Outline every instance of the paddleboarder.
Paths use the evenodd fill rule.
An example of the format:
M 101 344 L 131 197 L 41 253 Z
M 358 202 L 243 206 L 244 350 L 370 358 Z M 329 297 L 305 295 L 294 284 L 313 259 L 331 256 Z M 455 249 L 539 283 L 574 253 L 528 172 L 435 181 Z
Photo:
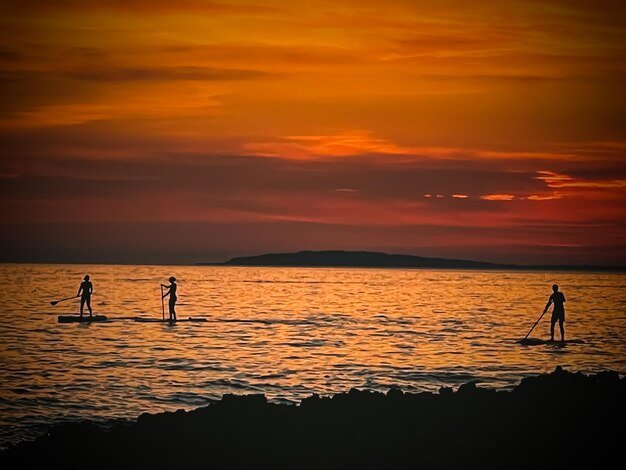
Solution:
M 176 317 L 175 306 L 177 299 L 176 293 L 177 289 L 176 278 L 172 276 L 169 279 L 170 285 L 160 284 L 163 288 L 167 289 L 167 293 L 163 294 L 163 298 L 169 295 L 169 321 L 176 321 Z
M 550 296 L 544 310 L 545 314 L 552 303 L 554 305 L 552 311 L 550 331 L 550 341 L 554 341 L 554 332 L 555 324 L 558 320 L 561 337 L 561 342 L 565 341 L 564 323 L 565 319 L 565 315 L 564 304 L 566 301 L 564 294 L 560 291 L 559 292 L 559 285 L 555 284 L 552 287 L 553 292 Z
M 93 285 L 91 281 L 89 275 L 85 275 L 84 279 L 81 283 L 77 293 L 76 297 L 81 296 L 80 305 L 80 317 L 84 316 L 83 315 L 84 305 L 86 304 L 88 308 L 89 312 L 89 318 L 93 317 L 92 309 L 91 304 L 91 297 L 93 290 Z

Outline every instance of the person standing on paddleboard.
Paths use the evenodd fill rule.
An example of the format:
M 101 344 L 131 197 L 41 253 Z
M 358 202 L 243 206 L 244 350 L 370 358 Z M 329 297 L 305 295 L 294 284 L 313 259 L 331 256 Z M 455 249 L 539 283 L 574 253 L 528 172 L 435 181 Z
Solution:
M 81 296 L 80 305 L 80 317 L 84 316 L 83 315 L 84 305 L 86 304 L 88 308 L 89 312 L 89 316 L 92 317 L 91 297 L 93 290 L 93 285 L 91 281 L 89 275 L 85 275 L 83 281 L 80 285 L 76 297 Z
M 176 293 L 177 289 L 176 278 L 172 276 L 169 279 L 170 285 L 165 285 L 161 284 L 162 287 L 169 290 L 164 294 L 163 293 L 163 298 L 169 295 L 170 296 L 169 301 L 169 321 L 176 321 L 176 317 L 175 306 L 177 299 Z
M 564 325 L 565 317 L 564 303 L 566 302 L 564 294 L 559 291 L 559 286 L 555 283 L 552 287 L 553 292 L 550 296 L 544 310 L 544 314 L 546 312 L 551 304 L 554 304 L 551 320 L 550 334 L 551 336 L 550 340 L 554 342 L 554 332 L 555 324 L 558 320 L 559 324 L 561 337 L 561 342 L 565 341 Z

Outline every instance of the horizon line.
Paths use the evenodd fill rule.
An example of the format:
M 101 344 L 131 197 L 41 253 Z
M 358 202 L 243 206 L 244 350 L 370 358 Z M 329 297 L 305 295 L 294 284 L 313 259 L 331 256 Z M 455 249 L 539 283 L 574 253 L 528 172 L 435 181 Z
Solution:
M 253 255 L 244 255 L 232 256 L 224 261 L 169 262 L 131 262 L 81 261 L 8 261 L 0 260 L 0 264 L 42 264 L 80 265 L 141 266 L 209 266 L 236 267 L 270 267 L 293 268 L 303 267 L 310 268 L 323 268 L 332 267 L 378 269 L 417 269 L 458 270 L 534 270 L 538 271 L 554 269 L 562 270 L 611 271 L 626 271 L 626 265 L 588 264 L 519 264 L 459 258 L 448 258 L 436 256 L 425 256 L 403 253 L 390 253 L 378 251 L 358 250 L 346 250 L 335 249 L 331 250 L 303 250 L 284 252 L 269 252 Z M 330 253 L 328 252 L 347 253 L 362 253 L 427 259 L 476 263 L 483 263 L 488 266 L 476 267 L 436 267 L 402 266 L 351 265 L 333 264 L 312 266 L 307 264 L 297 265 L 286 265 L 264 264 L 247 265 L 227 264 L 236 259 L 256 258 L 264 256 L 281 255 L 293 255 L 303 253 Z

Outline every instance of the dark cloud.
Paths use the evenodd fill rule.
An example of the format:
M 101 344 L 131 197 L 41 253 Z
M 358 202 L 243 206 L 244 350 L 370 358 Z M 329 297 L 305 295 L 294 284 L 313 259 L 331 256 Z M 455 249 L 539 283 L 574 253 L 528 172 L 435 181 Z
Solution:
M 588 206 L 589 214 L 582 218 L 576 216 L 578 201 L 483 201 L 477 195 L 502 193 L 522 195 L 546 190 L 545 182 L 535 178 L 536 173 L 509 171 L 496 160 L 448 162 L 448 168 L 432 167 L 422 162 L 386 162 L 379 156 L 352 157 L 328 161 L 299 161 L 238 155 L 199 155 L 163 151 L 134 158 L 93 159 L 64 156 L 62 151 L 43 157 L 31 152 L 12 159 L 6 151 L 0 158 L 5 178 L 0 178 L 1 212 L 4 222 L 1 240 L 0 261 L 26 261 L 174 263 L 221 260 L 235 255 L 306 249 L 374 249 L 437 256 L 512 262 L 539 260 L 550 262 L 569 262 L 615 262 L 615 253 L 608 245 L 620 243 L 623 231 L 615 204 Z M 582 168 L 570 174 L 590 178 L 612 177 L 610 170 Z M 556 246 L 560 244 L 585 246 L 582 254 Z M 407 223 L 413 214 L 433 223 Z M 444 198 L 424 199 L 424 193 L 443 194 Z M 451 199 L 452 194 L 470 194 L 468 199 Z M 156 224 L 154 219 L 176 219 Z M 197 217 L 216 220 L 192 221 Z M 335 191 L 347 187 L 356 191 Z M 402 249 L 412 243 L 412 251 Z
M 67 72 L 68 76 L 74 79 L 83 80 L 106 81 L 140 81 L 161 80 L 165 81 L 182 80 L 219 81 L 244 80 L 252 80 L 267 77 L 271 75 L 265 72 L 254 70 L 227 69 L 207 67 L 183 66 L 179 67 L 127 68 L 122 67 L 86 68 Z
M 491 73 L 493 74 L 471 73 L 465 74 L 463 78 L 465 83 L 483 83 L 493 81 L 533 82 L 552 81 L 563 81 L 567 78 L 565 77 L 535 74 L 534 74 L 504 72 L 499 74 Z M 459 79 L 457 74 L 444 75 L 442 74 L 420 74 L 415 76 L 416 78 L 440 81 L 458 81 Z M 568 79 L 575 78 L 570 76 Z
M 537 5 L 540 11 L 544 11 L 546 16 L 561 17 L 565 15 L 575 15 L 580 21 L 582 28 L 586 25 L 597 25 L 614 26 L 619 25 L 623 26 L 626 22 L 626 3 L 621 0 L 520 0 L 519 4 Z
M 353 197 L 371 200 L 421 200 L 425 193 L 453 194 L 460 193 L 476 196 L 487 193 L 515 193 L 542 190 L 546 185 L 535 178 L 535 172 L 515 172 L 493 168 L 493 162 L 485 163 L 482 168 L 465 168 L 457 161 L 448 168 L 429 168 L 418 162 L 382 164 L 377 157 L 344 159 L 325 161 L 296 161 L 274 158 L 262 158 L 236 155 L 224 156 L 215 155 L 199 156 L 163 153 L 147 159 L 85 159 L 67 158 L 60 155 L 53 158 L 32 156 L 27 159 L 3 159 L 5 170 L 20 177 L 0 182 L 3 193 L 23 196 L 54 197 L 122 196 L 126 197 L 148 191 L 192 191 L 196 196 L 262 193 L 283 194 L 297 193 L 322 194 L 347 187 L 359 190 Z
M 18 52 L 13 50 L 3 49 L 4 50 L 0 50 L 0 62 L 5 62 L 12 63 L 19 62 L 23 55 Z
M 230 14 L 245 13 L 261 13 L 275 10 L 269 6 L 264 6 L 254 2 L 236 1 L 190 0 L 178 0 L 174 2 L 167 0 L 55 0 L 51 1 L 27 0 L 6 0 L 1 4 L 4 10 L 15 12 L 28 12 L 32 13 L 57 11 L 96 12 L 112 11 L 124 13 L 131 12 L 141 14 L 160 13 L 193 12 Z
M 508 29 L 491 27 L 480 32 L 459 30 L 454 28 L 447 30 L 435 32 L 426 31 L 413 33 L 411 37 L 398 40 L 396 44 L 403 52 L 407 53 L 432 55 L 444 52 L 448 54 L 458 52 L 488 52 L 493 55 L 494 51 L 503 50 L 521 36 L 516 28 Z
M 16 69 L 0 71 L 0 80 L 7 82 L 12 82 L 23 85 L 29 82 L 33 85 L 43 82 L 47 82 L 64 77 L 68 77 L 75 80 L 80 80 L 101 82 L 132 81 L 175 81 L 179 80 L 198 81 L 230 81 L 262 79 L 278 75 L 272 73 L 256 70 L 234 69 L 192 66 L 166 67 L 133 67 L 99 66 L 95 67 L 87 65 L 82 68 L 76 68 L 69 70 L 58 69 L 54 70 L 37 71 Z

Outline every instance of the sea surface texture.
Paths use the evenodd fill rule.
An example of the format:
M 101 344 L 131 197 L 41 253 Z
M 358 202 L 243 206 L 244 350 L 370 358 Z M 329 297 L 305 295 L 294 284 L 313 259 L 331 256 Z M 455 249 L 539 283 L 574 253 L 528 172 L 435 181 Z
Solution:
M 196 408 L 227 393 L 262 393 L 275 402 L 297 401 L 313 393 L 328 395 L 356 387 L 386 392 L 392 384 L 406 391 L 436 391 L 442 386 L 454 387 L 475 379 L 484 387 L 511 387 L 525 376 L 552 371 L 558 364 L 571 371 L 593 373 L 607 369 L 626 373 L 626 275 L 614 273 L 593 273 L 387 269 L 203 267 L 188 266 L 24 265 L 0 264 L 2 314 L 0 318 L 0 447 L 41 434 L 53 423 L 84 418 L 103 420 L 133 419 L 142 413 Z M 566 297 L 566 337 L 583 343 L 524 346 L 519 344 L 542 313 L 553 283 L 558 283 Z M 89 273 L 94 284 L 93 313 L 107 315 L 109 322 L 86 324 L 57 322 L 57 316 L 78 313 L 78 300 L 71 300 L 52 306 L 49 302 L 74 295 L 84 275 Z M 133 317 L 162 318 L 160 287 L 172 275 L 178 279 L 178 318 L 205 317 L 208 323 L 139 323 Z M 529 337 L 548 339 L 550 312 L 546 313 Z

